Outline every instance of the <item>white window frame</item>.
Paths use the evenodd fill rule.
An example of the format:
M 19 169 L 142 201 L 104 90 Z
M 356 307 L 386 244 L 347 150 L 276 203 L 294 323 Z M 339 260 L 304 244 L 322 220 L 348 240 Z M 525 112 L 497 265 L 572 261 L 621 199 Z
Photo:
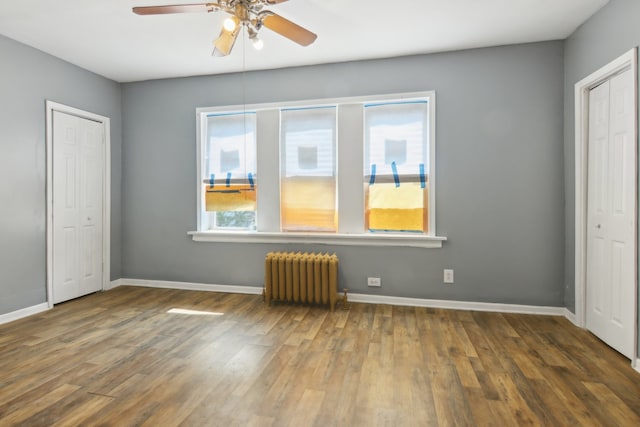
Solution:
M 430 208 L 433 201 L 434 204 L 435 198 L 431 199 L 431 187 L 435 187 L 431 182 L 432 175 L 431 168 L 435 163 L 431 157 L 432 151 L 428 152 L 429 160 L 429 172 L 427 173 L 429 194 L 428 207 L 428 231 L 427 235 L 431 235 L 431 220 L 436 218 L 430 214 L 435 214 L 434 210 Z M 431 113 L 432 109 L 432 103 L 430 97 L 418 97 L 415 99 L 410 99 L 377 101 L 370 104 L 382 106 L 387 105 L 399 105 L 403 104 L 408 105 L 414 103 L 411 101 L 426 101 L 428 112 Z M 371 187 L 370 181 L 372 176 L 370 168 L 370 159 L 366 158 L 371 155 L 371 147 L 367 147 L 367 135 L 364 135 L 364 143 L 363 158 L 364 164 L 363 185 Z M 375 182 L 379 184 L 386 183 L 391 184 L 395 182 L 394 176 L 390 171 L 385 173 L 378 170 L 374 176 Z M 400 181 L 408 183 L 419 183 L 421 177 L 417 170 L 414 170 L 412 174 L 400 173 L 398 174 Z M 427 118 L 426 128 L 426 132 L 429 133 L 431 126 L 431 117 L 430 114 Z M 366 113 L 362 123 L 365 129 L 365 133 L 369 130 L 367 126 Z M 429 143 L 429 148 L 433 145 L 430 133 L 427 137 Z M 392 231 L 372 231 L 370 228 L 369 232 L 384 233 L 388 233 Z M 397 231 L 403 234 L 409 232 L 415 233 L 415 231 L 405 231 L 407 232 Z M 366 112 L 367 103 L 363 103 Z M 424 131 L 422 136 L 424 137 Z
M 430 248 L 440 248 L 446 237 L 436 235 L 436 123 L 435 119 L 436 101 L 435 91 L 420 92 L 273 103 L 200 108 L 196 110 L 197 139 L 196 143 L 197 169 L 197 230 L 188 233 L 196 242 L 296 243 L 311 244 L 381 246 L 400 246 Z M 372 233 L 364 229 L 364 189 L 363 185 L 364 159 L 364 104 L 374 102 L 407 101 L 427 98 L 429 105 L 429 234 L 381 232 Z M 337 169 L 338 191 L 338 233 L 280 232 L 280 223 L 280 109 L 287 108 L 321 106 L 338 105 Z M 203 164 L 203 144 L 206 140 L 204 121 L 210 113 L 257 112 L 257 204 L 256 231 L 218 230 L 202 230 L 202 211 L 201 180 Z

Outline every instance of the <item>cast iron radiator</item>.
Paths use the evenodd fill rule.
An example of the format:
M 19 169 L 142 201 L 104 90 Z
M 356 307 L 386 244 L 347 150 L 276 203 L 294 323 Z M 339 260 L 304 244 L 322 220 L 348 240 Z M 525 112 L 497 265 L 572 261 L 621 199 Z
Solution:
M 271 305 L 271 301 L 282 301 L 300 303 L 329 305 L 333 312 L 338 299 L 342 299 L 346 307 L 346 288 L 344 297 L 338 297 L 338 257 L 334 254 L 290 252 L 271 252 L 266 255 L 265 262 L 265 288 L 264 293 L 266 305 Z

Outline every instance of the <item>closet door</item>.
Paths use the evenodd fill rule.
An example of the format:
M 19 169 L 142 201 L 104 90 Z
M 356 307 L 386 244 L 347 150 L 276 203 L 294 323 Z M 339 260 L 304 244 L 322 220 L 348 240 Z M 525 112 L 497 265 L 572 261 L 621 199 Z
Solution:
M 103 207 L 104 159 L 104 126 L 100 123 L 54 110 L 53 118 L 53 302 L 57 303 L 102 290 Z
M 635 123 L 633 103 L 634 99 L 632 73 L 629 69 L 591 90 L 589 101 L 589 128 L 587 214 L 587 302 L 586 327 L 606 343 L 629 358 L 633 355 L 634 338 L 633 333 L 636 270 L 635 265 L 636 178 L 635 174 L 636 152 L 633 129 Z

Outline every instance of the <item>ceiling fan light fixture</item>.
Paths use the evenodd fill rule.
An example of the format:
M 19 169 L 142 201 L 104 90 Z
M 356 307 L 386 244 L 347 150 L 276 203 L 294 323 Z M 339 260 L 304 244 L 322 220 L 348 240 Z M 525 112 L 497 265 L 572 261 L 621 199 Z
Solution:
M 254 49 L 258 50 L 259 52 L 264 46 L 264 41 L 256 36 L 252 38 L 252 42 Z
M 223 25 L 224 29 L 230 32 L 233 32 L 236 28 L 236 22 L 230 17 L 228 17 L 224 20 Z

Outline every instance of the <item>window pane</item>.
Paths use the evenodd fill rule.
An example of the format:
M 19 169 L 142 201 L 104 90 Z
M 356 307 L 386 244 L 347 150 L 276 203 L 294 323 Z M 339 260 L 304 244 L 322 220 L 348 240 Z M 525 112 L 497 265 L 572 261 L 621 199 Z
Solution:
M 366 222 L 366 228 L 370 231 L 393 231 L 422 232 L 428 230 L 427 223 L 428 214 L 427 209 L 428 194 L 426 188 L 422 188 L 420 183 L 403 183 L 398 187 L 393 183 L 377 183 L 373 185 L 369 185 L 365 191 L 365 196 L 367 201 Z
M 215 222 L 217 227 L 222 228 L 235 228 L 250 229 L 255 223 L 255 211 L 219 211 L 215 213 L 216 215 Z
M 428 115 L 429 104 L 427 100 L 415 101 L 366 104 L 364 108 L 365 112 L 365 228 L 370 231 L 428 232 L 428 184 L 429 180 Z
M 336 108 L 332 107 L 283 110 L 281 116 L 281 225 L 282 231 L 322 231 L 333 232 L 337 231 L 335 163 L 336 131 Z
M 281 189 L 281 219 L 283 231 L 319 231 L 334 232 L 337 228 L 337 222 L 335 204 L 336 195 L 335 188 L 335 179 L 331 177 L 295 177 L 283 179 Z
M 209 220 L 209 228 L 232 228 L 255 229 L 256 192 L 257 188 L 255 183 L 256 175 L 256 116 L 254 112 L 247 113 L 213 114 L 207 116 L 206 143 L 204 150 L 203 190 L 205 203 L 204 207 Z

